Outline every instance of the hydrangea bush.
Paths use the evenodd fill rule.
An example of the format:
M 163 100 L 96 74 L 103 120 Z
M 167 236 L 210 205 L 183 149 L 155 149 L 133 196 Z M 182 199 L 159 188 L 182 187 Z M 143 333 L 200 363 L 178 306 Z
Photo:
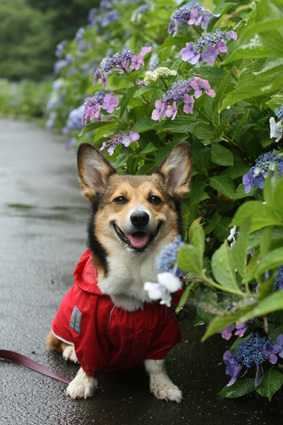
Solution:
M 76 145 L 86 141 L 100 148 L 121 174 L 150 174 L 176 144 L 186 140 L 191 146 L 193 162 L 191 191 L 183 204 L 184 241 L 177 239 L 165 249 L 158 260 L 158 282 L 146 282 L 146 289 L 153 298 L 170 305 L 172 293 L 183 285 L 184 291 L 179 307 L 190 304 L 196 306 L 196 323 L 207 327 L 203 340 L 218 332 L 233 345 L 223 355 L 223 370 L 230 378 L 221 393 L 224 397 L 237 397 L 253 391 L 270 399 L 282 387 L 283 327 L 283 196 L 282 161 L 283 119 L 283 7 L 279 1 L 229 2 L 221 0 L 188 3 L 172 0 L 108 1 L 101 1 L 99 9 L 90 11 L 88 24 L 79 30 L 74 40 L 59 45 L 57 50 L 58 62 L 55 67 L 57 75 L 49 107 L 49 122 L 69 133 Z M 78 127 L 78 116 L 83 124 Z

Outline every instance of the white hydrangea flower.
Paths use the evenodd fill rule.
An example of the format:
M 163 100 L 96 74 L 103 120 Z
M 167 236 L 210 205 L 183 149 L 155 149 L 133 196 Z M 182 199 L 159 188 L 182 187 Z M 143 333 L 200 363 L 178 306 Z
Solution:
M 270 127 L 270 138 L 276 138 L 275 142 L 278 143 L 282 137 L 283 135 L 282 121 L 279 121 L 277 124 L 276 122 L 274 118 L 275 117 L 271 117 L 269 121 Z
M 236 226 L 233 226 L 230 231 L 230 233 L 228 237 L 227 236 L 227 241 L 231 242 L 229 246 L 230 250 L 236 241 L 235 236 L 236 235 L 238 235 L 238 232 L 236 232 Z
M 177 71 L 168 69 L 167 67 L 159 67 L 152 71 L 147 71 L 145 74 L 145 76 L 144 81 L 147 82 L 153 81 L 157 81 L 159 77 L 164 76 L 175 76 L 177 75 Z
M 164 304 L 170 308 L 171 302 L 171 293 L 173 293 L 180 289 L 182 285 L 180 279 L 172 274 L 173 273 L 165 272 L 163 273 L 159 273 L 157 276 L 158 283 L 147 282 L 144 284 L 144 288 L 148 293 L 150 299 L 155 300 L 161 300 L 159 304 Z

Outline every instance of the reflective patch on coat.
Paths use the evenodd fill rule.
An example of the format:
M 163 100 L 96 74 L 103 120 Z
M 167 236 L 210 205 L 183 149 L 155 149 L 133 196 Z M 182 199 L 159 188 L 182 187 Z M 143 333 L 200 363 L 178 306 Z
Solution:
M 81 328 L 81 322 L 82 314 L 76 306 L 75 306 L 72 313 L 70 323 L 69 325 L 71 329 L 72 329 L 79 334 L 80 334 Z

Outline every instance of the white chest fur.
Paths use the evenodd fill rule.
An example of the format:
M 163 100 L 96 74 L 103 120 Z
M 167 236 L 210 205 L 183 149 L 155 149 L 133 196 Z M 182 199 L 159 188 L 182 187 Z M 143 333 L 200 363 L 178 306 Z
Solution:
M 158 253 L 151 250 L 146 253 L 140 254 L 134 253 L 124 249 L 118 249 L 115 254 L 108 257 L 108 272 L 107 277 L 101 280 L 98 284 L 101 291 L 111 297 L 115 305 L 128 311 L 134 311 L 142 307 L 145 302 L 150 300 L 146 291 L 144 291 L 144 283 L 149 281 L 152 282 L 157 282 L 156 257 Z

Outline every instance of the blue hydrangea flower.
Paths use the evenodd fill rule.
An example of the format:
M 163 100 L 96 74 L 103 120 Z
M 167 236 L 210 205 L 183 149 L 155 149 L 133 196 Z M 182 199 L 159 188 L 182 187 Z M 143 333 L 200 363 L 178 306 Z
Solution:
M 67 42 L 68 41 L 64 40 L 62 41 L 56 46 L 56 50 L 55 53 L 56 57 L 61 58 L 63 55 L 64 50 L 66 46 Z
M 250 336 L 247 341 L 241 342 L 236 351 L 238 361 L 242 364 L 249 368 L 255 365 L 257 366 L 262 364 L 266 360 L 268 359 L 270 354 L 272 353 L 272 349 L 274 344 L 271 340 L 266 337 L 261 337 L 256 333 Z
M 157 269 L 159 273 L 166 272 L 172 273 L 178 276 L 182 276 L 185 274 L 182 270 L 177 268 L 177 263 L 178 253 L 180 249 L 184 244 L 179 234 L 171 243 L 164 247 L 157 259 Z
M 85 107 L 86 106 L 82 105 L 81 106 L 75 109 L 70 113 L 67 121 L 63 130 L 63 134 L 67 134 L 72 130 L 80 130 L 85 126 L 82 122 Z
M 275 290 L 282 290 L 283 288 L 283 265 L 279 266 L 278 269 L 279 271 L 275 279 L 274 291 Z
M 265 180 L 270 170 L 274 175 L 274 171 L 276 164 L 278 167 L 278 175 L 280 179 L 282 174 L 283 168 L 283 158 L 280 156 L 271 152 L 267 152 L 269 153 L 261 154 L 260 157 L 256 161 L 255 165 L 251 167 L 248 173 L 243 176 L 242 181 L 245 186 L 245 194 L 250 193 L 252 186 L 256 186 L 262 189 L 264 188 Z
M 280 352 L 281 354 L 281 343 L 283 339 L 277 338 L 277 344 L 274 344 L 274 342 L 266 337 L 260 337 L 257 333 L 249 335 L 251 336 L 245 341 L 241 342 L 233 354 L 228 350 L 224 354 L 223 360 L 226 366 L 226 374 L 232 376 L 227 386 L 231 386 L 239 378 L 241 369 L 245 366 L 248 369 L 256 365 L 256 371 L 255 384 L 256 388 L 260 384 L 260 380 L 263 374 L 262 363 L 267 360 L 272 364 L 276 364 L 278 357 L 275 355 Z
M 280 108 L 275 108 L 274 112 L 279 120 L 282 120 L 283 118 L 283 106 L 282 104 Z

